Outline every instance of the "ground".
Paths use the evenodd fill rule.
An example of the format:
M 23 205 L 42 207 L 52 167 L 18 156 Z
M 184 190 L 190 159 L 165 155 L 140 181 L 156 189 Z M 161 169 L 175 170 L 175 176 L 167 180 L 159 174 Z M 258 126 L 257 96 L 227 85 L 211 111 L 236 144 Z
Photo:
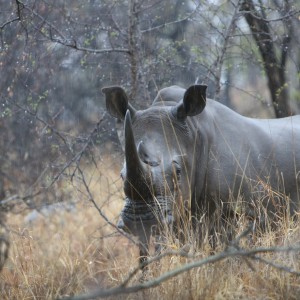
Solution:
M 9 257 L 0 276 L 1 299 L 51 299 L 90 292 L 100 288 L 103 290 L 120 285 L 138 265 L 138 249 L 131 241 L 117 233 L 115 229 L 103 219 L 94 205 L 83 192 L 83 187 L 72 184 L 70 205 L 60 206 L 48 212 L 36 213 L 26 210 L 16 214 L 9 214 L 7 225 L 10 231 L 9 235 L 11 244 Z M 132 294 L 113 296 L 110 299 L 300 299 L 300 276 L 273 267 L 269 264 L 233 257 L 190 270 L 168 280 L 157 287 Z M 104 160 L 102 167 L 86 167 L 85 171 L 90 175 L 89 187 L 98 207 L 115 224 L 123 204 L 122 195 L 122 183 L 119 177 L 119 169 L 115 168 L 101 172 L 107 166 Z M 140 271 L 132 278 L 128 286 L 140 284 L 142 276 L 150 281 L 164 273 L 184 265 L 189 262 L 197 261 L 224 250 L 224 245 L 219 244 L 215 250 L 205 243 L 199 248 L 195 247 L 192 234 L 187 248 L 190 258 L 171 254 L 150 265 L 146 275 L 142 275 Z M 259 235 L 243 239 L 240 245 L 247 249 L 262 247 L 299 245 L 300 235 L 300 226 L 286 219 L 275 231 L 268 231 Z M 274 263 L 286 266 L 289 271 L 294 270 L 300 272 L 300 259 L 299 252 L 289 252 L 285 253 L 270 253 L 262 256 Z M 166 251 L 177 251 L 180 247 L 175 238 L 169 238 Z M 240 234 L 246 226 L 241 218 L 238 230 Z

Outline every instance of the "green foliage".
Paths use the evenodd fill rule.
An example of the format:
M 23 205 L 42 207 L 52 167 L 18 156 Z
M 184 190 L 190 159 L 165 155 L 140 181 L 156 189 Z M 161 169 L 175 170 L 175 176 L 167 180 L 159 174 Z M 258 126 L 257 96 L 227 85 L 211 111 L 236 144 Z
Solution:
M 192 46 L 191 49 L 191 53 L 194 57 L 195 62 L 201 64 L 205 63 L 205 55 L 202 49 L 200 48 L 202 47 L 196 46 Z
M 28 95 L 27 100 L 27 104 L 30 110 L 34 112 L 38 112 L 37 111 L 41 103 L 45 102 L 47 99 L 49 94 L 49 90 L 45 90 L 42 94 L 37 96 L 31 93 Z
M 0 114 L 1 118 L 12 117 L 12 112 L 11 108 L 7 107 L 5 107 L 1 112 Z
M 120 34 L 116 31 L 111 31 L 110 33 L 110 37 L 113 38 L 117 38 L 119 35 Z
M 276 92 L 276 97 L 279 97 L 283 90 L 288 88 L 290 86 L 288 85 L 290 84 L 286 83 L 280 87 Z

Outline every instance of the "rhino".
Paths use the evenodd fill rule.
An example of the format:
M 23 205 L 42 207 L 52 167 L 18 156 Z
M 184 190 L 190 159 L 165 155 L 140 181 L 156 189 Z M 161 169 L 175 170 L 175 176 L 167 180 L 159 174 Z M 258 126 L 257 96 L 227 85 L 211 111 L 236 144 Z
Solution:
M 226 218 L 231 218 L 241 209 L 252 220 L 258 217 L 261 223 L 270 217 L 274 219 L 280 209 L 289 215 L 294 215 L 298 208 L 300 193 L 300 116 L 292 116 L 280 119 L 257 119 L 245 117 L 214 100 L 206 98 L 207 85 L 193 85 L 186 89 L 176 86 L 167 87 L 159 91 L 151 106 L 144 110 L 137 110 L 129 103 L 127 95 L 123 88 L 118 86 L 106 87 L 101 90 L 105 94 L 107 111 L 113 117 L 124 120 L 125 160 L 121 175 L 124 182 L 125 203 L 118 224 L 119 228 L 138 237 L 140 242 L 140 258 L 148 256 L 149 242 L 153 229 L 180 224 L 178 211 L 181 207 L 181 213 L 189 215 L 189 221 L 196 223 L 205 215 L 208 222 L 215 224 L 217 218 L 226 222 Z M 216 214 L 216 208 L 221 208 L 221 213 Z

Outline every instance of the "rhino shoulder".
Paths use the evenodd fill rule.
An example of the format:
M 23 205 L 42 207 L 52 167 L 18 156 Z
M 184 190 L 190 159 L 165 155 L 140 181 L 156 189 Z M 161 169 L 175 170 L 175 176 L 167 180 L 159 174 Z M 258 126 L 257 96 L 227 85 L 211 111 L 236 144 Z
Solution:
M 157 95 L 153 102 L 153 104 L 158 104 L 164 102 L 176 102 L 176 103 L 183 99 L 183 96 L 186 90 L 185 89 L 175 85 L 173 86 L 167 87 L 160 90 Z

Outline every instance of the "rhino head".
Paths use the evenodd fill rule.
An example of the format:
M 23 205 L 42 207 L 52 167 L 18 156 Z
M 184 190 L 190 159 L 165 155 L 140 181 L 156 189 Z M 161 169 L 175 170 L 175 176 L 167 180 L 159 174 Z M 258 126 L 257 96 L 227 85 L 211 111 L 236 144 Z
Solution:
M 196 143 L 188 117 L 192 117 L 201 113 L 205 106 L 206 100 L 206 86 L 200 85 L 195 85 L 186 90 L 177 87 L 178 93 L 175 100 L 171 97 L 168 101 L 163 98 L 155 100 L 152 106 L 144 110 L 137 110 L 128 102 L 128 98 L 124 90 L 120 87 L 109 87 L 101 89 L 106 97 L 106 106 L 109 113 L 114 117 L 124 120 L 125 140 L 125 160 L 121 175 L 124 182 L 125 204 L 118 224 L 119 228 L 139 237 L 140 243 L 140 257 L 148 255 L 149 241 L 153 228 L 158 229 L 174 223 L 180 206 L 188 209 L 188 203 L 191 199 L 193 191 L 191 190 L 193 174 L 193 153 L 189 153 Z

